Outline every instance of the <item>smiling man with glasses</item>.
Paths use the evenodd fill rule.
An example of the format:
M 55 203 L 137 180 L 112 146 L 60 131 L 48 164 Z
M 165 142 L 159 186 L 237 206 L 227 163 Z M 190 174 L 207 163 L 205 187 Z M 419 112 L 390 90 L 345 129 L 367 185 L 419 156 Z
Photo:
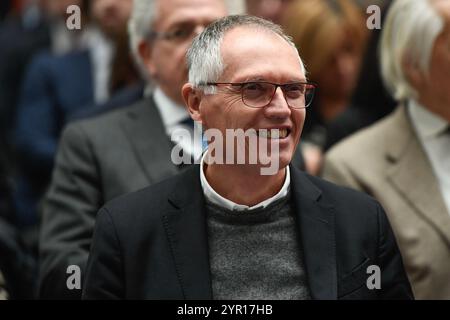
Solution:
M 227 145 L 227 130 L 260 132 L 268 129 L 278 131 L 276 135 L 258 135 L 258 146 L 272 145 L 274 141 L 279 147 L 274 154 L 279 162 L 279 168 L 273 175 L 262 175 L 259 170 L 266 165 L 259 161 L 255 163 L 210 164 L 205 160 L 214 151 L 210 148 L 204 153 L 201 163 L 166 181 L 108 203 L 99 212 L 87 269 L 83 294 L 85 299 L 321 299 L 410 299 L 412 295 L 395 240 L 383 210 L 377 202 L 361 193 L 342 188 L 299 171 L 291 162 L 299 141 L 308 106 L 311 100 L 315 85 L 307 83 L 303 64 L 293 43 L 277 25 L 259 18 L 248 16 L 229 16 L 212 23 L 195 39 L 188 52 L 189 82 L 182 87 L 182 94 L 191 117 L 206 129 L 222 132 L 222 144 Z M 253 153 L 248 139 L 231 150 L 225 149 L 223 154 L 239 150 Z M 368 270 L 378 270 L 376 287 L 370 285 Z
M 230 86 L 234 90 L 239 92 L 242 96 L 242 102 L 247 106 L 255 108 L 264 108 L 272 102 L 272 101 L 279 86 L 282 89 L 284 96 L 289 107 L 299 109 L 305 108 L 310 106 L 314 95 L 315 85 L 310 83 L 296 82 L 282 84 L 272 83 L 264 81 L 248 81 L 250 82 L 234 83 L 229 83 L 209 82 L 204 85 L 207 86 Z

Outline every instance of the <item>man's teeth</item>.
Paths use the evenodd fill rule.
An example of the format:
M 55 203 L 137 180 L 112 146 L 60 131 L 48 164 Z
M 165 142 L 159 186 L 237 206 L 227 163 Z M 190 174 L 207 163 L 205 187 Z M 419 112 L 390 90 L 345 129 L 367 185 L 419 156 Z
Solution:
M 282 129 L 268 130 L 262 129 L 264 130 L 259 130 L 258 135 L 261 137 L 271 139 L 281 139 L 286 138 L 288 134 L 288 130 L 286 129 Z

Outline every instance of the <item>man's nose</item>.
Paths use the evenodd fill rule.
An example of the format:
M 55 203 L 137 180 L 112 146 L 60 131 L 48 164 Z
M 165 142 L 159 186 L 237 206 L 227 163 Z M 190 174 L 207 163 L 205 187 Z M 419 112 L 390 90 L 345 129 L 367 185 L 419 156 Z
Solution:
M 275 92 L 271 102 L 270 103 L 265 109 L 266 115 L 270 117 L 275 117 L 282 118 L 289 117 L 291 113 L 291 110 L 286 100 L 283 92 L 281 88 L 282 87 L 278 87 Z

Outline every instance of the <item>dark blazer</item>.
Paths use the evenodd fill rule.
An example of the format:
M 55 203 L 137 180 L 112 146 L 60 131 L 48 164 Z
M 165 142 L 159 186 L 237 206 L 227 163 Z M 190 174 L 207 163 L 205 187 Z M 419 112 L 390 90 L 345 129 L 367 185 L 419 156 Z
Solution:
M 10 16 L 1 24 L 0 31 L 0 69 L 0 134 L 7 136 L 9 142 L 11 131 L 13 127 L 20 89 L 23 79 L 25 71 L 34 54 L 50 46 L 51 42 L 49 27 L 47 21 L 40 19 L 33 24 L 24 23 L 23 17 L 18 17 Z M 1 4 L 5 1 L 0 1 Z
M 97 211 L 106 202 L 120 195 L 141 189 L 176 174 L 179 170 L 171 161 L 170 154 L 172 145 L 152 98 L 138 101 L 133 105 L 98 116 L 70 123 L 63 132 L 55 162 L 51 185 L 44 201 L 40 240 L 40 297 L 45 298 L 81 298 L 81 292 L 66 290 L 66 270 L 69 265 L 78 265 L 84 270 L 87 259 Z
M 71 122 L 85 119 L 95 117 L 100 115 L 120 108 L 127 107 L 143 99 L 144 98 L 145 84 L 141 82 L 140 83 L 123 88 L 113 95 L 110 99 L 103 103 L 99 104 L 93 104 L 78 111 L 73 113 L 69 118 L 67 122 Z
M 35 299 L 36 295 L 36 286 L 37 264 L 34 252 L 30 249 L 25 240 L 26 235 L 7 221 L 0 217 L 0 273 L 3 273 L 4 279 L 9 296 L 12 300 L 21 299 Z
M 97 212 L 106 202 L 118 196 L 144 188 L 177 174 L 182 169 L 173 164 L 170 156 L 173 145 L 166 133 L 161 117 L 151 96 L 134 104 L 93 118 L 86 119 L 69 124 L 63 133 L 56 159 L 51 185 L 44 202 L 40 239 L 40 298 L 81 298 L 81 290 L 68 291 L 66 286 L 67 270 L 68 265 L 78 265 L 83 272 L 87 261 Z M 297 152 L 294 163 L 300 168 L 303 164 L 301 154 Z
M 204 199 L 199 176 L 199 166 L 195 165 L 179 175 L 152 187 L 124 196 L 109 203 L 100 210 L 98 217 L 86 272 L 83 293 L 83 299 L 211 299 L 212 295 Z M 413 297 L 410 286 L 404 271 L 401 256 L 384 211 L 376 201 L 363 194 L 340 187 L 292 168 L 291 173 L 291 191 L 298 228 L 303 249 L 308 284 L 313 299 L 409 299 Z M 381 270 L 381 290 L 369 290 L 365 284 L 369 276 L 366 272 L 368 265 L 378 265 Z
M 13 191 L 12 183 L 12 179 L 11 160 L 6 157 L 4 151 L 6 149 L 6 145 L 0 136 L 0 218 L 5 219 L 11 223 L 14 223 L 14 212 L 12 200 L 12 189 Z
M 18 154 L 21 175 L 17 179 L 17 190 L 15 194 L 15 200 L 17 209 L 18 221 L 19 225 L 35 225 L 37 221 L 36 207 L 49 183 L 58 141 L 66 118 L 75 111 L 93 101 L 93 90 L 91 64 L 88 51 L 79 51 L 60 56 L 55 56 L 49 53 L 43 53 L 37 56 L 31 63 L 26 74 L 16 115 L 15 144 Z

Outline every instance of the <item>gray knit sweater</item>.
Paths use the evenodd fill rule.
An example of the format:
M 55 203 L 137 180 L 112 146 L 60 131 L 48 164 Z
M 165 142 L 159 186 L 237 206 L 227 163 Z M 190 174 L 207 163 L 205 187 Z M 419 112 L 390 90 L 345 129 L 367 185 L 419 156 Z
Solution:
M 207 213 L 209 248 L 213 295 L 213 299 L 310 299 L 302 257 L 302 252 L 295 220 L 291 209 L 290 194 L 265 208 L 243 211 L 231 211 L 207 201 Z

